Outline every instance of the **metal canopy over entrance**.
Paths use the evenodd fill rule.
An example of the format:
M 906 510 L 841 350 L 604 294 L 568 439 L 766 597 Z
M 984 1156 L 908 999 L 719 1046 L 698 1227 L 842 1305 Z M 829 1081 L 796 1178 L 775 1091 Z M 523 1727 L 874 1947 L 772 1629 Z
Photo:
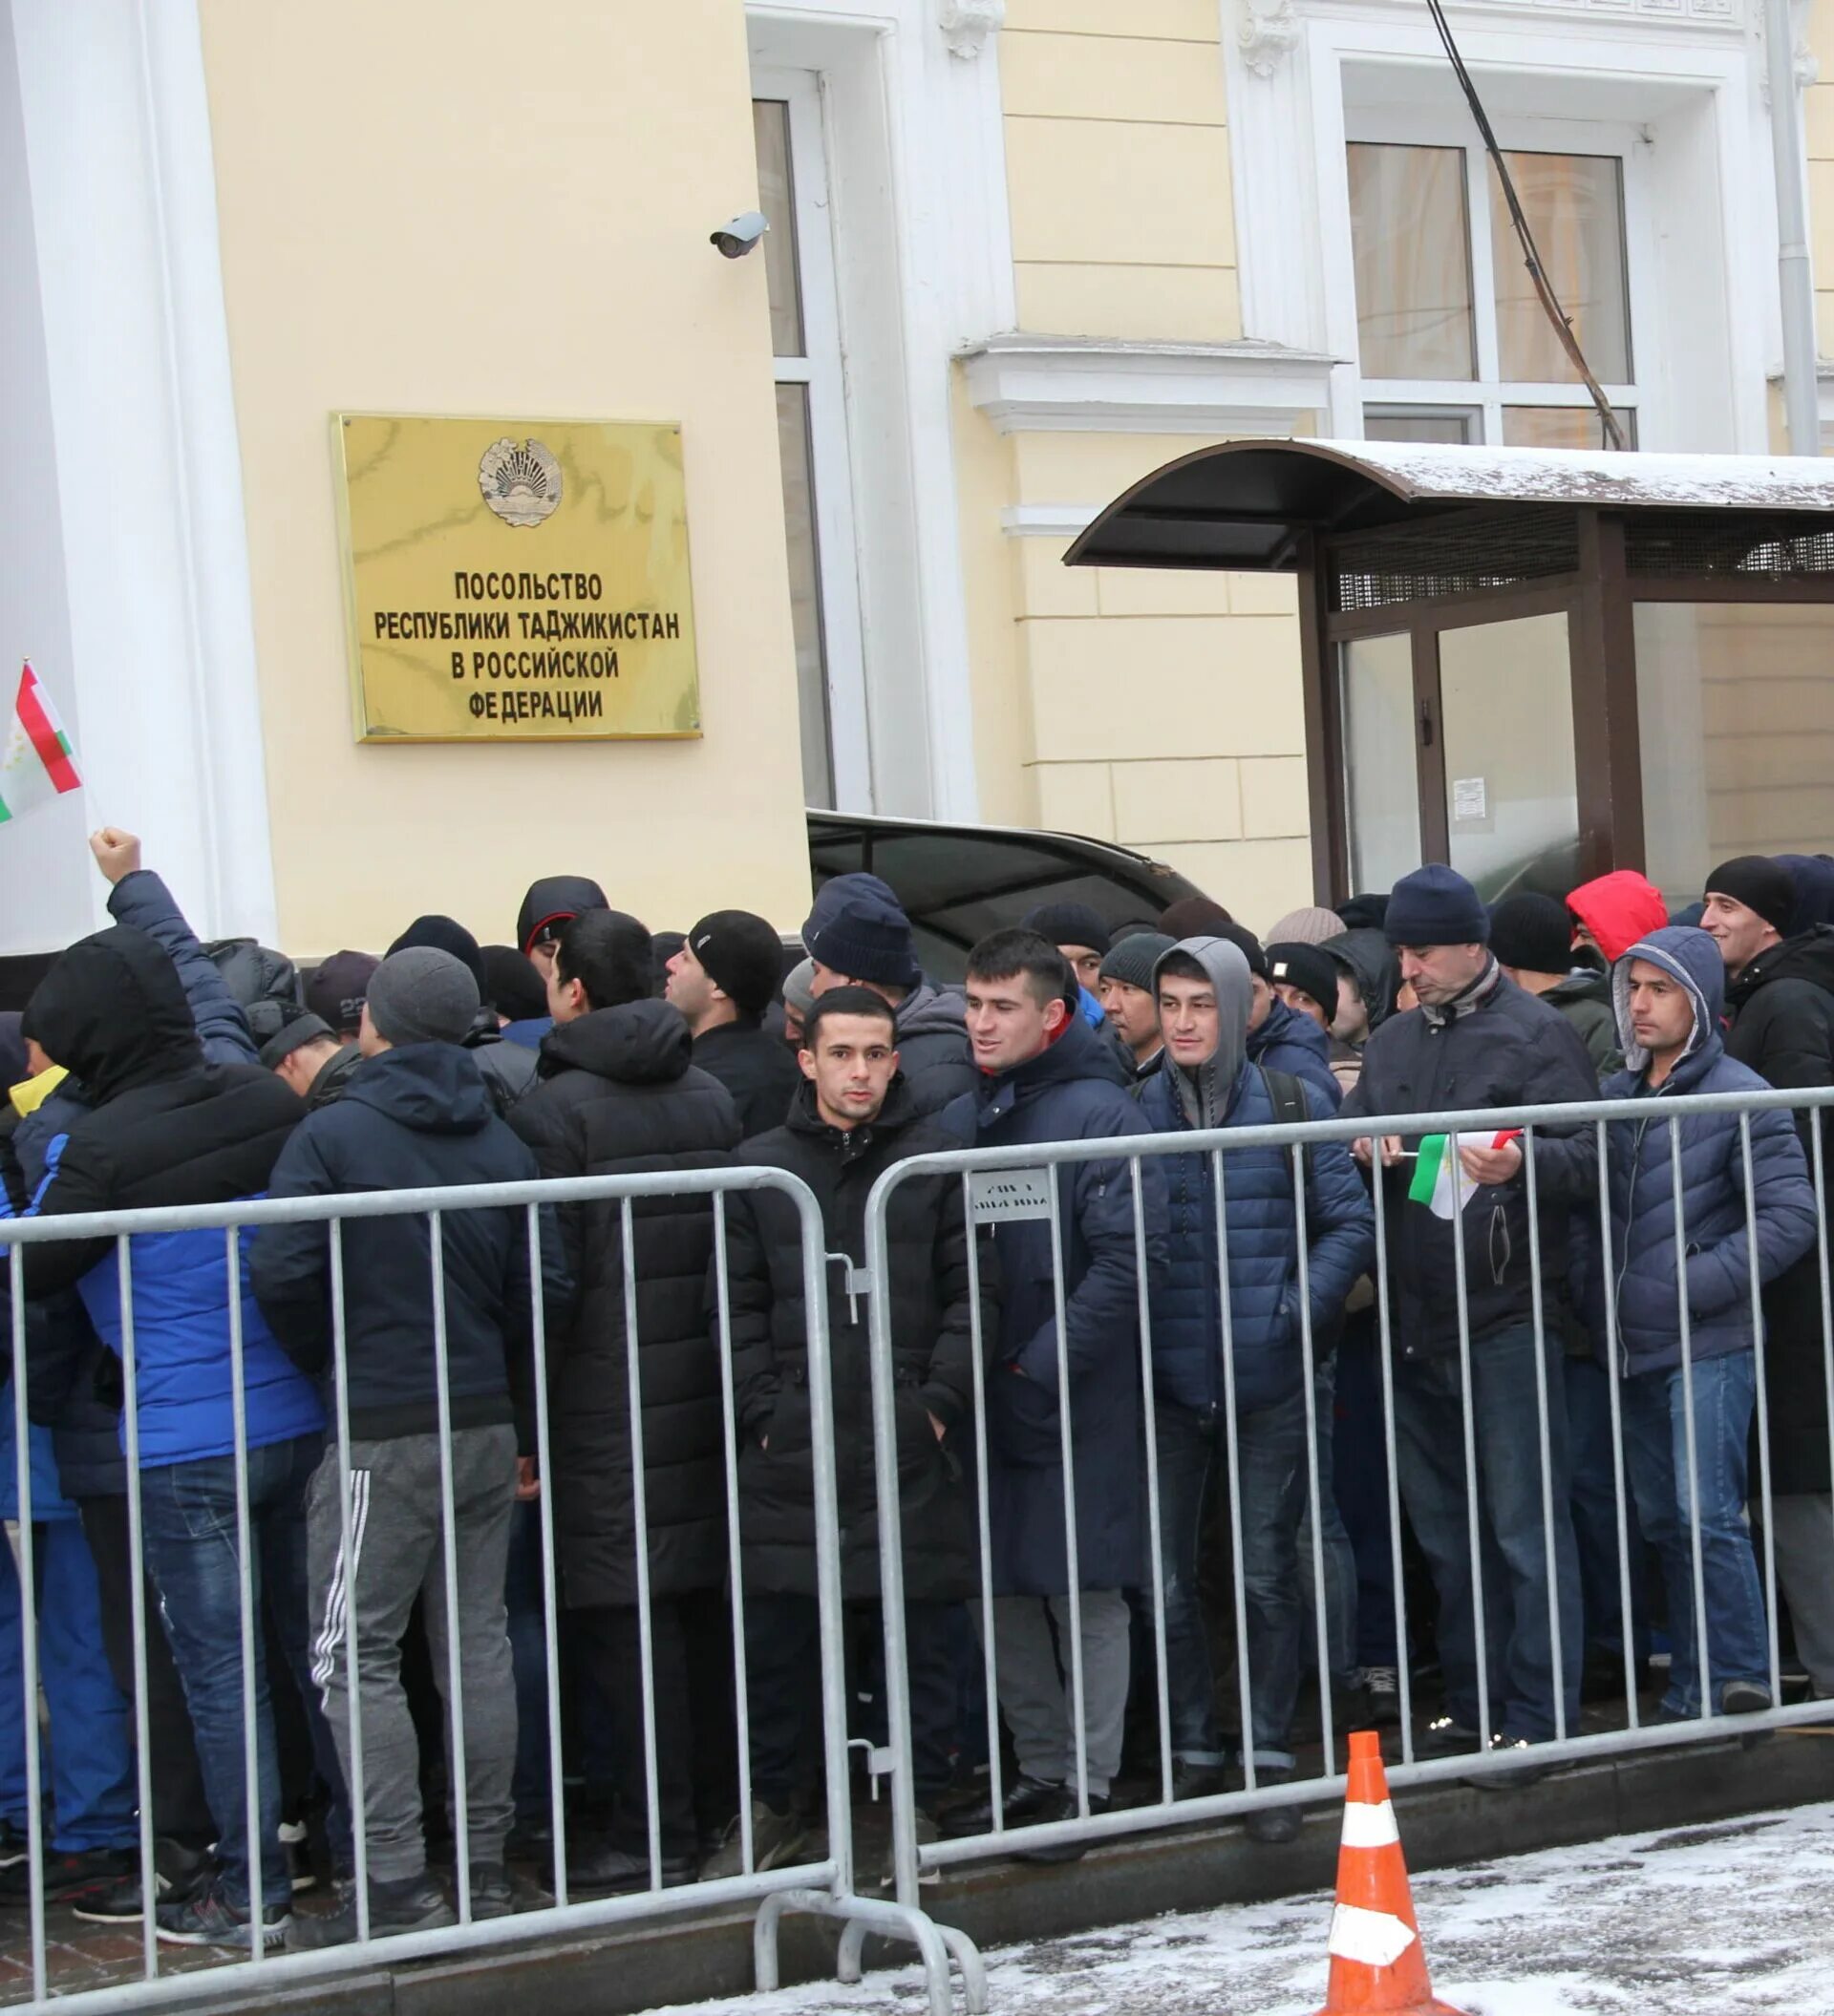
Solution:
M 1834 852 L 1834 461 L 1810 458 L 1607 454 L 1322 441 L 1252 442 L 1211 446 L 1167 464 L 1120 497 L 1072 545 L 1066 563 L 1294 572 L 1298 577 L 1314 879 L 1321 899 L 1384 885 L 1424 859 L 1451 860 L 1491 899 L 1525 886 L 1563 896 L 1576 881 L 1614 866 L 1642 866 L 1674 902 L 1691 900 L 1713 861 L 1739 852 Z

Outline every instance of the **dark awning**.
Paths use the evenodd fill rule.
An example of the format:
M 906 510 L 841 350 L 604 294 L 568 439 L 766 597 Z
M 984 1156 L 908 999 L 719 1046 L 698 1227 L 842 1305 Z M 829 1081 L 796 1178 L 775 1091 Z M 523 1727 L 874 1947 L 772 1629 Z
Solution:
M 1308 532 L 1355 532 L 1479 506 L 1601 506 L 1619 509 L 1703 509 L 1823 515 L 1834 513 L 1834 459 L 1583 452 L 1362 442 L 1296 440 L 1225 442 L 1183 456 L 1142 479 L 1108 507 L 1073 543 L 1065 563 L 1280 571 L 1295 567 L 1298 538 Z

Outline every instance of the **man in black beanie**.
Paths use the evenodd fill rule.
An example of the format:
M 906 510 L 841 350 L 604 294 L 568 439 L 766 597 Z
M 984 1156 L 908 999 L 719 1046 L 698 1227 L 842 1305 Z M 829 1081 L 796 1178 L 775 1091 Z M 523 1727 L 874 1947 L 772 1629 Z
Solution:
M 1091 905 L 1077 901 L 1039 904 L 1025 914 L 1021 925 L 1055 944 L 1070 965 L 1084 994 L 1093 998 L 1099 982 L 1102 958 L 1110 948 L 1113 933 Z
M 784 950 L 777 931 L 764 918 L 739 910 L 723 910 L 703 918 L 688 932 L 682 945 L 667 962 L 666 998 L 685 1017 L 693 1039 L 693 1063 L 726 1086 L 737 1110 L 743 1135 L 747 1137 L 782 1125 L 801 1078 L 795 1056 L 786 1044 L 761 1028 L 762 1014 L 777 993 L 783 973 Z
M 1387 1274 L 1392 1311 L 1396 1450 L 1401 1494 L 1440 1598 L 1438 1635 L 1448 1713 L 1420 1746 L 1436 1755 L 1552 1739 L 1559 1698 L 1568 1730 L 1577 1726 L 1582 1641 L 1579 1572 L 1570 1518 L 1559 1315 L 1572 1207 L 1588 1197 L 1596 1175 L 1589 1130 L 1536 1129 L 1541 1311 L 1536 1307 L 1524 1148 L 1512 1137 L 1447 1142 L 1429 1117 L 1416 1134 L 1354 1143 L 1359 1160 L 1378 1159 L 1386 1193 Z M 1420 1007 L 1390 1017 L 1370 1034 L 1360 1079 L 1343 1103 L 1345 1116 L 1509 1108 L 1591 1099 L 1598 1090 L 1591 1063 L 1567 1021 L 1507 979 L 1489 946 L 1490 916 L 1469 881 L 1437 863 L 1401 879 L 1390 898 L 1384 928 Z M 1469 1539 L 1473 1492 L 1493 1568 L 1483 1573 L 1481 1618 Z M 1424 1200 L 1415 1195 L 1418 1154 L 1445 1156 L 1445 1174 Z M 1540 1454 L 1530 1431 L 1546 1390 L 1549 1485 L 1545 1508 Z M 1483 1628 L 1489 1649 L 1486 1688 L 1480 1693 L 1476 1632 Z M 1549 1621 L 1551 1577 L 1561 1624 L 1558 1670 Z M 1465 1409 L 1475 1432 L 1476 1476 L 1466 1474 Z M 1469 1339 L 1470 1392 L 1465 1391 L 1462 1342 Z
M 1796 1645 L 1817 1695 L 1834 1695 L 1834 1552 L 1827 1544 L 1834 1514 L 1819 1256 L 1813 1250 L 1764 1287 L 1766 1403 L 1771 1449 L 1770 1505 L 1778 1581 L 1789 1607 Z M 1747 856 L 1722 863 L 1706 880 L 1702 926 L 1717 943 L 1728 971 L 1726 1054 L 1755 1071 L 1775 1089 L 1809 1089 L 1834 1084 L 1834 927 L 1819 923 L 1789 936 L 1798 896 L 1793 873 L 1778 860 Z M 1811 1150 L 1808 1114 L 1798 1114 L 1799 1127 Z M 1766 1515 L 1756 1488 L 1750 1501 L 1754 1517 Z
M 1601 1081 L 1623 1068 L 1609 974 L 1601 968 L 1575 966 L 1572 954 L 1573 924 L 1566 904 L 1541 893 L 1520 892 L 1492 906 L 1490 948 L 1508 978 L 1566 1016 L 1585 1045 Z

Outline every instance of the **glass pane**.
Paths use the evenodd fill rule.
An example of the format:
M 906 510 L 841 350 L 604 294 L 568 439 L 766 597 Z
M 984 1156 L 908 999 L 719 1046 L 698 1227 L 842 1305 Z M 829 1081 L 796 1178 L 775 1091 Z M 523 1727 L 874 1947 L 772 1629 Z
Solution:
M 776 388 L 789 577 L 798 678 L 799 709 L 805 798 L 808 805 L 833 808 L 834 796 L 825 660 L 820 595 L 819 559 L 808 428 L 807 387 L 781 383 Z
M 804 345 L 789 129 L 789 104 L 779 100 L 753 100 L 753 110 L 760 206 L 770 224 L 763 241 L 774 353 L 778 356 L 803 356 Z
M 1364 436 L 1368 440 L 1418 443 L 1467 445 L 1473 437 L 1476 414 L 1437 413 L 1400 414 L 1365 412 L 1364 417 Z
M 1418 784 L 1411 637 L 1404 633 L 1351 641 L 1341 647 L 1342 714 L 1345 743 L 1345 787 L 1352 892 L 1384 891 L 1422 862 Z
M 1505 152 L 1505 159 L 1547 277 L 1594 375 L 1603 384 L 1627 384 L 1632 379 L 1622 196 L 1622 163 L 1617 158 Z M 1489 175 L 1501 375 L 1504 381 L 1576 382 L 1576 374 L 1531 283 L 1494 164 Z
M 1504 445 L 1534 448 L 1598 450 L 1608 447 L 1603 422 L 1594 408 L 1513 407 L 1503 408 L 1503 439 Z M 1631 450 L 1636 447 L 1635 410 L 1614 408 L 1615 416 Z
M 1727 603 L 1637 603 L 1633 611 L 1645 835 L 1645 870 L 1674 908 L 1695 901 L 1715 863 L 1743 854 L 1834 852 L 1834 684 L 1825 673 L 1834 657 L 1834 606 Z
M 1562 897 L 1577 883 L 1579 832 L 1567 616 L 1564 612 L 1444 630 L 1439 636 L 1441 728 L 1446 782 L 1450 862 L 1488 902 L 1524 888 Z
M 1358 139 L 1350 146 L 1350 226 L 1356 265 L 1356 341 L 1364 378 L 1470 378 L 1478 375 L 1471 320 L 1471 239 L 1464 205 L 1464 150 L 1461 147 L 1387 147 Z

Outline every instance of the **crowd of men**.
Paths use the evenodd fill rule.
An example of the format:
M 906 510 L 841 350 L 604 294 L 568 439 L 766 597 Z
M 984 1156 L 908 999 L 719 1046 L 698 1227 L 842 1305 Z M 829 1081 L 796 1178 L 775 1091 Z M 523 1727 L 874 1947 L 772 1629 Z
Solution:
M 1752 1525 L 1765 1518 L 1805 1684 L 1834 1696 L 1834 1558 L 1813 1114 L 1663 1111 L 1677 1094 L 1834 1086 L 1834 860 L 1741 857 L 1715 870 L 1691 919 L 1632 870 L 1490 905 L 1447 867 L 1254 934 L 1201 897 L 1118 931 L 1084 903 L 1048 903 L 973 946 L 960 988 L 932 985 L 896 894 L 869 874 L 827 881 L 790 950 L 768 920 L 732 909 L 656 936 L 583 877 L 538 881 L 506 945 L 484 947 L 451 917 L 417 918 L 381 957 L 339 951 L 308 975 L 246 940 L 203 947 L 131 835 L 93 838 L 116 924 L 69 947 L 1 1037 L 5 1208 L 33 1216 L 761 1166 L 800 1178 L 822 1211 L 828 1326 L 841 1584 L 868 1696 L 881 1580 L 866 1296 L 888 1297 L 914 1778 L 922 1838 L 1065 1820 L 1112 1801 L 1129 1742 L 1168 1751 L 1179 1799 L 1294 1776 L 1312 1678 L 1339 1727 L 1397 1722 L 1405 1669 L 1439 1669 L 1426 1754 L 1525 1749 L 1580 1727 L 1582 1696 L 1641 1685 L 1661 1641 L 1663 1719 L 1771 1707 L 1771 1628 Z M 552 1512 L 567 1773 L 608 1789 L 597 1824 L 570 1841 L 569 1893 L 597 1896 L 794 1864 L 822 1824 L 816 1472 L 802 1225 L 787 1189 L 689 1192 L 266 1222 L 258 1227 L 32 1241 L 19 1248 L 36 1593 L 0 1566 L 0 1897 L 28 1894 L 22 1604 L 34 1601 L 49 1729 L 46 1897 L 182 1944 L 317 1946 L 355 1937 L 355 1784 L 374 1934 L 452 1924 L 455 1899 L 430 1859 L 462 1789 L 456 1885 L 474 1918 L 515 1910 L 509 1861 L 552 1848 L 541 1495 Z M 889 1192 L 885 1277 L 865 1284 L 867 1196 L 896 1163 L 963 1145 L 1011 1152 L 1015 1165 L 1084 1140 L 1117 1145 L 1055 1170 L 1055 1215 L 970 1222 L 958 1176 L 919 1170 Z M 1575 1103 L 1625 1101 L 1601 1161 L 1592 1125 L 1230 1145 L 1231 1131 Z M 737 1507 L 751 1810 L 739 1801 L 728 1500 Z M 143 1685 L 158 1894 L 142 1892 L 132 1700 Z M 986 1616 L 1008 1761 L 995 1812 L 977 1690 Z M 1385 1393 L 1416 1588 L 1395 1588 Z M 331 1910 L 292 1915 L 315 1849 L 336 1885 Z M 250 1609 L 257 1784 L 246 1782 L 244 1603 Z M 1169 1727 L 1156 1730 L 1153 1604 L 1162 1602 Z M 1768 1490 L 1749 1465 L 1763 1338 Z M 1258 1840 L 1290 1840 L 1299 1814 L 1283 1803 L 1251 1815 Z M 138 1463 L 142 1564 L 130 1547 L 129 1457 Z M 440 1758 L 457 1683 L 463 1755 Z M 17 1518 L 10 1407 L 0 1486 Z M 983 1431 L 989 1526 L 975 1517 Z

